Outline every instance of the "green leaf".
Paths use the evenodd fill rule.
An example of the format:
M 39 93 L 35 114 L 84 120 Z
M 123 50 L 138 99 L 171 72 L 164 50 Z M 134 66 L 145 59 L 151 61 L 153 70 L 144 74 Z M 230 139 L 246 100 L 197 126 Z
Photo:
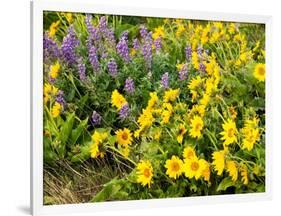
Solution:
M 63 145 L 67 144 L 68 139 L 71 133 L 73 126 L 75 117 L 75 113 L 73 113 L 69 115 L 64 123 L 62 124 L 60 134 L 60 140 Z
M 84 120 L 80 122 L 80 123 L 73 131 L 72 129 L 71 136 L 71 143 L 72 145 L 76 144 L 76 142 L 80 136 L 83 131 L 86 127 L 88 120 L 88 118 Z
M 217 189 L 218 193 L 220 191 L 224 191 L 228 188 L 234 185 L 234 183 L 231 178 L 232 177 L 227 177 L 223 179 L 218 186 Z

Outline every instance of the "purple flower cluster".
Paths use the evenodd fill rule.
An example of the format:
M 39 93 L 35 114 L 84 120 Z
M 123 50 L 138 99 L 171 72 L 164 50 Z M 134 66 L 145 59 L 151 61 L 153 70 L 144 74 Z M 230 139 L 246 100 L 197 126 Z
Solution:
M 66 106 L 66 102 L 64 98 L 64 92 L 61 90 L 59 90 L 57 94 L 55 99 L 57 103 L 58 102 L 62 107 L 65 107 Z
M 199 69 L 201 72 L 205 72 L 206 70 L 206 68 L 205 63 L 204 65 L 201 61 L 199 64 Z
M 138 39 L 136 37 L 133 41 L 133 47 L 136 51 L 137 50 L 140 48 L 140 43 Z
M 154 42 L 154 46 L 156 51 L 160 51 L 162 47 L 162 37 L 157 37 L 159 38 L 156 38 Z
M 164 89 L 168 89 L 169 87 L 169 73 L 167 72 L 163 74 L 161 78 L 161 85 L 162 85 Z
M 127 103 L 125 104 L 121 107 L 121 108 L 119 112 L 119 117 L 122 119 L 124 119 L 128 117 L 130 113 L 130 108 L 128 103 Z
M 100 68 L 100 64 L 98 59 L 97 50 L 95 47 L 96 46 L 91 45 L 93 46 L 89 49 L 89 60 L 92 66 L 94 71 L 97 72 L 98 72 Z
M 128 63 L 130 60 L 129 50 L 128 43 L 128 33 L 126 30 L 121 36 L 119 41 L 117 45 L 116 46 L 117 52 L 126 63 Z
M 78 66 L 77 64 L 78 69 L 79 77 L 81 81 L 85 81 L 86 79 L 86 69 L 85 65 L 83 61 L 83 58 L 82 57 L 78 59 Z
M 192 53 L 192 49 L 190 45 L 187 45 L 185 49 L 186 60 L 189 61 L 191 60 Z
M 68 32 L 67 34 L 63 39 L 63 41 L 61 47 L 62 56 L 66 63 L 71 64 L 75 64 L 77 61 L 76 47 L 79 45 L 79 41 L 76 36 L 73 26 L 71 26 L 68 28 Z
M 91 19 L 92 21 L 92 15 L 88 14 L 87 14 L 85 19 L 85 23 L 89 34 L 88 36 L 87 43 L 88 48 L 90 48 L 92 45 L 92 41 L 94 41 L 98 42 L 100 40 L 100 36 L 98 28 L 95 28 L 92 24 Z
M 197 49 L 197 53 L 201 58 L 202 54 L 203 56 L 204 50 L 202 47 L 198 47 Z
M 134 84 L 134 80 L 129 77 L 128 77 L 125 82 L 125 87 L 124 88 L 127 93 L 132 94 L 134 92 L 135 88 Z
M 116 43 L 114 33 L 112 30 L 108 28 L 107 23 L 106 16 L 102 16 L 100 19 L 99 24 L 99 28 L 98 26 L 99 31 L 105 40 L 109 42 L 110 45 L 115 46 Z
M 187 77 L 188 73 L 188 69 L 187 64 L 184 64 L 180 70 L 179 73 L 179 79 L 181 80 L 185 80 Z
M 95 111 L 93 111 L 91 118 L 92 124 L 95 126 L 102 124 L 101 123 L 102 118 L 100 114 Z
M 48 33 L 45 33 L 43 37 L 43 51 L 44 61 L 48 60 L 52 61 L 59 58 L 60 56 L 60 52 L 59 48 L 57 44 L 53 39 L 49 37 Z
M 146 36 L 148 32 L 147 28 L 143 25 L 141 25 L 140 28 L 140 34 L 143 39 L 145 39 Z
M 150 32 L 145 35 L 144 42 L 142 48 L 142 53 L 146 63 L 147 68 L 150 69 L 151 69 L 152 57 L 152 47 L 153 43 L 152 36 L 152 32 Z
M 111 59 L 108 63 L 107 67 L 108 67 L 109 74 L 113 77 L 116 77 L 118 72 L 117 69 L 117 64 L 115 60 L 113 59 Z

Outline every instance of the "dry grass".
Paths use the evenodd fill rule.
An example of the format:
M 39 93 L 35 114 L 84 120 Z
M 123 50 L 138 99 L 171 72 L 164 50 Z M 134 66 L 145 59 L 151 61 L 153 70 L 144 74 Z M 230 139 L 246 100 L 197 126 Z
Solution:
M 124 175 L 129 169 L 125 167 L 120 167 L 120 165 L 112 164 L 108 160 L 102 159 L 104 160 L 98 160 L 94 162 L 92 160 L 85 162 L 77 164 L 71 164 L 66 161 L 60 161 L 54 164 L 44 166 L 44 205 L 63 204 L 85 203 L 90 201 L 96 193 L 100 191 L 103 185 L 111 180 L 115 177 Z

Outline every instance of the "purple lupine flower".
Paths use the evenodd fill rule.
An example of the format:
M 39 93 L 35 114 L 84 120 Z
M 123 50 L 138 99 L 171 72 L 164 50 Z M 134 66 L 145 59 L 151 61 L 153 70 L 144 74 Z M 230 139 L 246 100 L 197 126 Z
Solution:
M 78 66 L 77 64 L 78 69 L 79 77 L 81 81 L 85 81 L 86 79 L 86 68 L 84 62 L 83 64 L 83 59 L 82 57 L 78 59 Z
M 90 48 L 92 44 L 92 40 L 95 40 L 93 41 L 98 42 L 100 39 L 99 29 L 94 27 L 92 24 L 92 15 L 88 14 L 87 14 L 85 19 L 85 23 L 89 34 L 88 36 L 87 43 L 88 48 Z
M 187 78 L 188 70 L 187 64 L 184 64 L 180 70 L 179 72 L 179 76 L 180 80 L 185 80 Z
M 152 37 L 152 32 L 148 32 L 150 33 L 147 33 L 145 37 L 143 46 L 142 47 L 142 53 L 146 63 L 147 68 L 149 69 L 151 68 L 152 56 L 152 46 L 153 42 Z
M 62 107 L 65 107 L 66 106 L 66 102 L 64 98 L 64 92 L 61 90 L 59 90 L 57 94 L 55 99 L 57 103 L 58 102 Z
M 201 57 L 203 55 L 204 49 L 202 47 L 198 47 L 197 50 L 197 54 Z
M 125 87 L 124 88 L 127 93 L 132 94 L 134 92 L 135 88 L 134 84 L 134 80 L 129 77 L 128 77 L 125 82 Z
M 145 38 L 148 32 L 147 28 L 143 25 L 141 25 L 140 28 L 140 34 L 142 38 Z
M 169 87 L 169 73 L 167 72 L 163 74 L 161 78 L 161 85 L 162 85 L 164 89 L 168 89 Z
M 101 123 L 102 117 L 101 116 L 98 112 L 94 111 L 93 112 L 91 117 L 91 121 L 94 126 L 102 124 Z
M 185 49 L 186 60 L 189 61 L 191 58 L 192 54 L 192 50 L 191 46 L 187 45 Z
M 128 43 L 128 32 L 126 31 L 124 32 L 123 32 L 117 45 L 116 46 L 117 52 L 121 57 L 124 61 L 128 63 L 130 60 L 129 50 Z
M 206 71 L 206 67 L 204 63 L 200 62 L 199 65 L 199 69 L 201 72 L 205 72 Z
M 62 56 L 66 63 L 71 64 L 75 64 L 77 61 L 76 47 L 79 45 L 79 41 L 76 36 L 73 26 L 72 25 L 68 28 L 68 32 L 67 34 L 63 39 L 63 41 L 61 47 Z
M 96 50 L 95 46 L 92 46 L 89 50 L 89 60 L 92 66 L 94 71 L 97 72 L 99 71 L 100 67 L 100 66 L 97 53 L 97 48 Z
M 110 29 L 107 29 L 105 33 L 105 37 L 107 41 L 108 41 L 111 46 L 115 47 L 116 43 L 115 34 L 114 36 L 114 31 Z
M 99 31 L 103 33 L 105 33 L 107 30 L 107 23 L 106 16 L 102 16 L 99 21 Z
M 128 103 L 127 103 L 125 104 L 121 107 L 121 108 L 119 112 L 119 117 L 122 119 L 124 119 L 128 117 L 130 113 L 130 108 Z
M 136 37 L 133 41 L 133 47 L 136 51 L 137 50 L 140 48 L 140 43 L 138 39 Z
M 154 44 L 156 51 L 160 51 L 162 47 L 162 39 L 163 38 L 159 37 L 155 39 Z
M 59 48 L 57 44 L 53 39 L 49 37 L 48 33 L 45 33 L 43 36 L 43 51 L 44 61 L 48 59 L 48 60 L 53 61 L 51 60 L 58 59 L 60 56 L 60 52 Z
M 113 59 L 112 59 L 108 62 L 108 66 L 107 64 L 109 73 L 112 77 L 116 77 L 117 75 L 117 64 L 115 60 Z

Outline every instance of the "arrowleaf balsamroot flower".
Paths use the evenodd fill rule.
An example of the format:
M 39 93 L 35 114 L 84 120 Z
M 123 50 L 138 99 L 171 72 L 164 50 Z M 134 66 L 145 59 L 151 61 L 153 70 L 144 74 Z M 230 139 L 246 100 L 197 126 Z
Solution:
M 182 160 L 178 157 L 174 155 L 173 154 L 172 158 L 167 160 L 165 164 L 166 172 L 166 173 L 170 178 L 177 179 L 183 172 L 183 166 L 184 164 Z
M 202 134 L 201 133 L 202 130 L 204 126 L 204 123 L 201 117 L 197 115 L 195 115 L 191 121 L 191 128 L 189 132 L 190 136 L 194 138 L 200 138 Z
M 229 160 L 231 161 L 226 161 L 226 170 L 229 174 L 229 175 L 232 179 L 233 183 L 234 182 L 237 180 L 238 176 L 238 169 L 236 164 L 235 161 Z
M 62 112 L 62 108 L 63 108 L 61 104 L 57 102 L 55 102 L 52 108 L 51 113 L 53 118 L 57 118 L 61 113 Z
M 179 95 L 180 91 L 180 89 L 170 89 L 166 91 L 165 90 L 164 97 L 164 102 L 168 103 L 170 102 L 174 102 L 176 100 Z
M 111 103 L 113 107 L 114 105 L 117 109 L 119 111 L 122 107 L 124 105 L 128 102 L 126 100 L 123 96 L 123 95 L 118 92 L 118 90 L 114 90 L 112 93 L 111 98 Z
M 202 175 L 202 169 L 203 169 L 205 164 L 203 159 L 198 159 L 197 157 L 193 157 L 190 159 L 185 159 L 184 164 L 184 170 L 185 176 L 191 179 L 194 177 L 197 181 Z
M 212 165 L 213 165 L 215 170 L 217 171 L 217 175 L 221 176 L 225 167 L 225 152 L 226 154 L 225 150 L 219 150 L 221 151 L 217 151 L 213 152 L 212 156 L 213 160 Z
M 220 133 L 222 135 L 221 140 L 224 140 L 224 146 L 228 146 L 230 144 L 237 142 L 237 133 L 238 133 L 235 122 L 231 119 L 228 119 L 228 120 L 224 122 L 222 126 L 224 131 Z
M 178 127 L 177 138 L 178 143 L 180 143 L 181 144 L 183 140 L 183 137 L 184 135 L 187 131 L 184 125 L 182 124 L 181 123 Z
M 183 155 L 184 159 L 192 159 L 193 157 L 197 157 L 195 152 L 194 148 L 193 148 L 189 146 L 188 146 L 184 148 Z
M 123 129 L 118 129 L 120 130 L 116 131 L 116 135 L 118 144 L 124 147 L 126 147 L 131 144 L 133 139 L 132 136 L 132 135 L 129 129 L 125 128 Z
M 58 75 L 60 69 L 60 65 L 58 61 L 55 63 L 56 64 L 50 66 L 50 70 L 49 75 L 51 79 L 56 79 Z
M 95 131 L 93 135 L 92 136 L 92 143 L 90 147 L 90 153 L 92 158 L 102 157 L 104 156 L 104 152 L 102 152 L 101 153 L 100 148 L 103 142 L 105 142 L 108 137 L 108 136 L 107 132 L 102 133 L 102 132 Z
M 137 177 L 137 182 L 144 186 L 148 185 L 149 188 L 152 182 L 153 172 L 153 168 L 150 162 L 151 161 L 147 161 L 141 160 L 137 165 L 136 169 L 138 170 L 136 171 Z
M 254 69 L 254 73 L 253 74 L 256 79 L 261 82 L 264 82 L 266 77 L 266 73 L 265 64 L 261 63 L 260 63 L 256 64 L 256 65 Z

